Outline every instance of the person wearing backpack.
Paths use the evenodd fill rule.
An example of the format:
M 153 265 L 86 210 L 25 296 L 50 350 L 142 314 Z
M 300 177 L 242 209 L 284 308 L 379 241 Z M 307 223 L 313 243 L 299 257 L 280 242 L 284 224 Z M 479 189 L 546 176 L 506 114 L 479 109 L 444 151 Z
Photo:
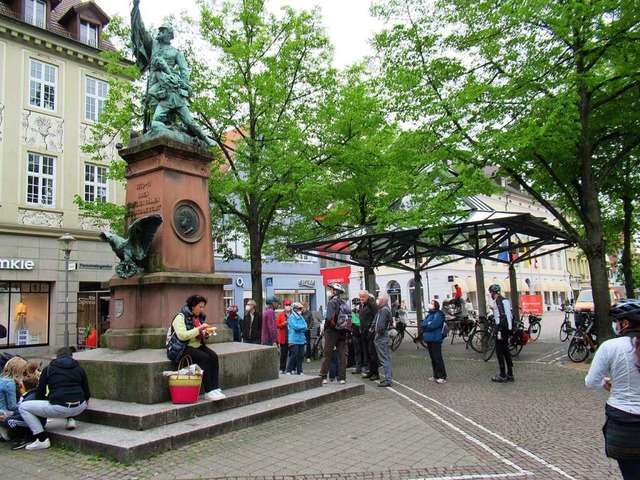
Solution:
M 500 373 L 491 378 L 491 381 L 501 383 L 514 381 L 513 368 L 513 364 L 508 344 L 509 334 L 513 327 L 513 322 L 511 308 L 509 301 L 500 295 L 501 287 L 497 284 L 492 284 L 488 290 L 491 297 L 494 301 L 494 319 L 497 326 L 496 343 L 495 350 L 499 365 Z
M 423 330 L 423 339 L 427 344 L 429 354 L 432 365 L 433 375 L 427 379 L 430 381 L 434 381 L 439 384 L 444 384 L 447 380 L 447 376 L 442 353 L 443 333 L 443 326 L 446 325 L 444 315 L 437 300 L 432 300 L 428 308 L 428 312 L 424 319 L 420 325 Z
M 344 329 L 337 329 L 336 326 L 340 312 L 340 306 L 345 302 L 340 299 L 340 294 L 344 293 L 344 290 L 340 284 L 328 284 L 328 287 L 331 291 L 331 297 L 327 304 L 324 326 L 325 330 L 325 344 L 323 354 L 323 360 L 320 372 L 323 384 L 328 383 L 327 377 L 331 360 L 332 351 L 336 346 L 339 364 L 337 379 L 340 384 L 346 383 L 346 359 L 345 352 L 348 330 Z

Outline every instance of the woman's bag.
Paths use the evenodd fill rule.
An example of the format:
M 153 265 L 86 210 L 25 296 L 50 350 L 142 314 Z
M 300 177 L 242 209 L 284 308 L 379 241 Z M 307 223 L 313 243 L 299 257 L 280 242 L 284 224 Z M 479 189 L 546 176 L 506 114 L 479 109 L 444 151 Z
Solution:
M 197 403 L 202 381 L 202 373 L 201 369 L 191 368 L 192 366 L 197 367 L 193 362 L 189 355 L 185 355 L 180 360 L 178 367 L 178 371 L 168 376 L 169 386 L 173 404 Z M 181 373 L 184 369 L 188 372 L 192 371 L 195 373 Z

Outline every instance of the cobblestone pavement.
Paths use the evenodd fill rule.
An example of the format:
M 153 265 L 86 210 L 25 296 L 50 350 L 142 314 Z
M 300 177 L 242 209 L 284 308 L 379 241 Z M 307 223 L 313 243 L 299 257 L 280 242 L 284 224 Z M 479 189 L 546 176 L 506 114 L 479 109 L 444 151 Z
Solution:
M 0 461 L 3 467 L 2 478 L 21 479 L 42 478 L 167 479 L 222 478 L 239 479 L 473 479 L 524 478 L 555 479 L 620 479 L 616 463 L 604 457 L 601 431 L 606 393 L 585 390 L 584 381 L 587 364 L 571 364 L 564 356 L 567 346 L 548 336 L 545 341 L 526 345 L 515 363 L 516 382 L 507 384 L 494 384 L 488 379 L 498 370 L 495 358 L 485 364 L 477 353 L 465 349 L 461 339 L 444 346 L 448 383 L 439 385 L 426 381 L 431 372 L 427 352 L 406 340 L 392 356 L 395 384 L 393 388 L 377 388 L 377 384 L 349 374 L 348 382 L 363 381 L 366 385 L 366 394 L 247 429 L 223 435 L 128 465 L 58 448 L 37 452 L 11 451 L 8 444 L 0 444 Z M 319 362 L 305 364 L 308 373 L 319 372 Z M 340 388 L 336 383 L 322 388 Z M 78 428 L 91 428 L 84 423 Z

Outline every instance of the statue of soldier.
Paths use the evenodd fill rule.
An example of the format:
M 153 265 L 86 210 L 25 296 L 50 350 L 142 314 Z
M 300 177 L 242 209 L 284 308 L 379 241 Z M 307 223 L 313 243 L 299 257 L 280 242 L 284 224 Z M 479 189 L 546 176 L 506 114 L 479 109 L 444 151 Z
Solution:
M 190 73 L 184 55 L 170 43 L 174 36 L 173 24 L 164 22 L 159 28 L 155 39 L 153 39 L 143 24 L 139 9 L 139 0 L 133 0 L 133 5 L 131 13 L 131 33 L 133 48 L 137 66 L 143 73 L 148 70 L 148 75 L 145 114 L 145 133 L 149 125 L 151 134 L 162 133 L 172 127 L 175 129 L 180 128 L 176 123 L 176 116 L 180 119 L 187 133 L 200 139 L 210 146 L 214 146 L 215 142 L 206 136 L 201 127 L 197 124 L 188 108 L 189 98 L 192 92 L 189 82 Z M 153 114 L 150 121 L 148 117 L 148 108 L 153 108 Z

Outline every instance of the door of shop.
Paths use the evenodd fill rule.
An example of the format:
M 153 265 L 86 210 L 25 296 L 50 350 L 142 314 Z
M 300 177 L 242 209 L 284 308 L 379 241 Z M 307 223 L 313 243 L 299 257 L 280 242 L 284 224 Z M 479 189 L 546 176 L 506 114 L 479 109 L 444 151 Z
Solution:
M 77 309 L 77 346 L 84 349 L 87 345 L 86 340 L 92 329 L 96 329 L 97 339 L 109 328 L 109 305 L 110 293 L 107 291 L 84 291 L 78 292 Z

